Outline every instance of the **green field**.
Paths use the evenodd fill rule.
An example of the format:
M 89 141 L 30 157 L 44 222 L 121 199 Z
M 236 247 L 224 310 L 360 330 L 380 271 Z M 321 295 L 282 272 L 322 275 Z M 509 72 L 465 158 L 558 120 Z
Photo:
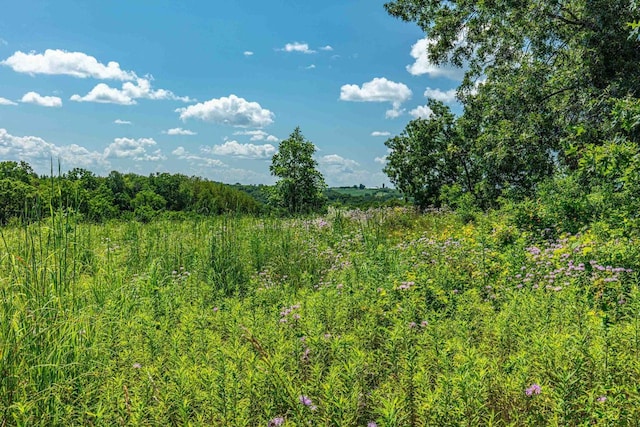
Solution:
M 482 216 L 465 224 L 454 214 L 434 211 L 421 216 L 403 208 L 364 211 L 332 211 L 324 217 L 297 219 L 226 217 L 150 222 L 112 222 L 102 226 L 75 222 L 72 216 L 55 215 L 52 219 L 22 227 L 2 228 L 0 259 L 0 426 L 218 425 L 222 426 L 313 425 L 339 426 L 472 425 L 636 425 L 640 420 L 640 333 L 638 287 L 639 247 L 636 242 L 595 230 L 556 236 L 519 232 L 503 217 Z

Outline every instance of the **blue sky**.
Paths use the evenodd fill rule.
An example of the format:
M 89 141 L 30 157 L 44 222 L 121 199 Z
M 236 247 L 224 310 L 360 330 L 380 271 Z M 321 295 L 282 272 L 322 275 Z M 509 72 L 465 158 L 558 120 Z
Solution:
M 285 0 L 220 2 L 187 0 L 23 1 L 5 4 L 0 25 L 0 160 L 26 160 L 41 174 L 50 171 L 50 159 L 60 160 L 63 170 L 81 166 L 103 176 L 112 170 L 144 174 L 166 172 L 196 175 L 228 183 L 273 183 L 268 167 L 280 140 L 287 138 L 296 126 L 319 148 L 315 156 L 329 186 L 363 184 L 373 187 L 389 183 L 382 171 L 386 150 L 384 140 L 401 132 L 410 119 L 430 114 L 425 106 L 428 95 L 454 105 L 453 91 L 461 78 L 460 70 L 432 66 L 426 57 L 427 39 L 417 26 L 390 17 L 383 8 L 384 1 L 370 0 L 291 1 Z

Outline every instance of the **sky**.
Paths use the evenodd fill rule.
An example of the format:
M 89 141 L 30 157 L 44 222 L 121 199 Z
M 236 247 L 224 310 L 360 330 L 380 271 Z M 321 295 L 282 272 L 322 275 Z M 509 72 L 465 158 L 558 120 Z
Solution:
M 462 78 L 462 70 L 431 65 L 425 53 L 430 39 L 413 23 L 405 23 L 387 14 L 379 0 L 240 0 L 236 1 L 172 0 L 47 1 L 23 0 L 4 4 L 0 24 L 0 160 L 25 160 L 40 174 L 50 173 L 52 160 L 64 170 L 81 167 L 103 176 L 114 170 L 145 175 L 158 172 L 181 173 L 227 183 L 272 184 L 277 179 L 269 174 L 269 165 L 280 141 L 287 138 L 297 126 L 317 148 L 315 157 L 328 185 L 378 187 L 391 184 L 382 170 L 387 152 L 384 141 L 400 133 L 413 117 L 428 117 L 427 97 L 436 98 L 456 108 L 455 90 Z

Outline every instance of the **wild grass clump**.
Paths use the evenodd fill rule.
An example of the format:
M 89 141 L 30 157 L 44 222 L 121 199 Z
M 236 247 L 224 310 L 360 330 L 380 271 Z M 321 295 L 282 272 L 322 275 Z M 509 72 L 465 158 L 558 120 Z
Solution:
M 631 425 L 640 421 L 640 363 L 640 305 L 638 292 L 639 246 L 634 237 L 624 239 L 601 228 L 574 234 L 520 232 L 500 215 L 477 216 L 474 222 L 463 222 L 457 214 L 435 211 L 421 215 L 404 208 L 361 211 L 332 211 L 324 217 L 297 219 L 234 217 L 167 219 L 147 223 L 113 222 L 103 225 L 80 223 L 73 216 L 53 215 L 49 221 L 2 229 L 0 260 L 0 425 L 334 425 L 338 426 L 471 425 Z

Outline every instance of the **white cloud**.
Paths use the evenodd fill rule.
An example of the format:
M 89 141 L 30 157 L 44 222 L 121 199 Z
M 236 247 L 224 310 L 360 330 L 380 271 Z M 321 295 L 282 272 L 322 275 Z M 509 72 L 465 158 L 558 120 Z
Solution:
M 391 135 L 391 133 L 387 131 L 375 131 L 371 133 L 371 136 L 378 137 L 386 137 Z
M 385 118 L 390 119 L 394 119 L 400 117 L 405 111 L 405 109 L 400 109 L 399 107 L 393 106 L 395 107 L 385 112 Z
M 424 105 L 425 106 L 419 106 L 409 112 L 409 114 L 415 118 L 419 118 L 428 119 L 433 113 L 433 112 L 428 106 Z
M 388 183 L 388 178 L 382 172 L 368 170 L 362 167 L 358 162 L 335 154 L 324 156 L 319 159 L 319 170 L 323 173 L 327 180 L 327 184 L 331 186 L 356 185 L 361 183 L 367 186 L 372 187 L 378 186 L 382 183 Z
M 309 45 L 306 43 L 292 42 L 294 43 L 287 43 L 283 49 L 280 49 L 286 52 L 298 52 L 306 54 L 309 54 L 316 53 L 316 51 L 309 48 Z
M 108 103 L 123 105 L 133 105 L 137 103 L 135 99 L 166 100 L 178 100 L 184 102 L 188 102 L 193 101 L 188 97 L 180 97 L 165 89 L 152 90 L 150 78 L 137 78 L 135 83 L 131 82 L 126 82 L 122 85 L 122 89 L 113 88 L 103 83 L 98 83 L 87 95 L 82 96 L 75 94 L 69 99 L 78 102 L 85 102 Z
M 265 140 L 269 142 L 278 142 L 280 139 L 262 130 L 251 130 L 249 131 L 237 131 L 232 134 L 235 135 L 242 135 L 251 136 L 250 141 L 260 141 Z
M 365 83 L 360 87 L 354 84 L 350 85 L 343 85 L 341 88 L 340 100 L 358 102 L 391 102 L 394 107 L 386 112 L 386 118 L 394 118 L 399 116 L 405 111 L 399 108 L 402 103 L 410 99 L 412 95 L 412 91 L 404 84 L 391 81 L 383 77 L 384 78 L 375 78 L 371 81 Z
M 224 97 L 217 99 L 212 99 L 203 103 L 199 103 L 185 108 L 180 108 L 174 111 L 180 113 L 180 118 L 184 121 L 191 118 L 239 127 L 263 127 L 273 123 L 274 114 L 267 109 L 263 109 L 257 102 L 250 102 L 233 94 L 228 97 Z
M 52 96 L 42 96 L 37 93 L 32 91 L 27 93 L 22 97 L 21 102 L 34 104 L 45 107 L 62 107 L 62 102 L 61 98 Z
M 387 155 L 380 157 L 375 157 L 374 160 L 376 163 L 385 164 L 386 164 L 387 160 Z
M 5 40 L 1 38 L 0 39 L 0 45 L 7 46 L 8 44 L 9 43 Z
M 151 138 L 141 138 L 137 139 L 125 138 L 115 138 L 113 143 L 108 146 L 105 149 L 103 154 L 105 159 L 114 158 L 129 158 L 138 161 L 154 161 L 165 160 L 166 158 L 161 152 L 161 150 L 156 150 L 152 153 L 147 153 L 147 148 L 154 147 L 157 145 L 156 141 Z
M 197 133 L 190 130 L 179 128 L 173 128 L 166 131 L 161 132 L 168 135 L 189 135 L 187 136 L 197 135 Z
M 94 57 L 81 52 L 69 52 L 62 50 L 47 49 L 44 54 L 40 54 L 33 52 L 25 53 L 18 51 L 8 58 L 0 63 L 11 68 L 16 72 L 29 74 L 68 75 L 80 78 L 92 77 L 97 79 L 132 80 L 136 78 L 135 72 L 122 70 L 117 62 L 112 61 L 105 65 L 101 63 Z
M 383 77 L 384 78 L 375 78 L 371 81 L 365 83 L 360 87 L 356 85 L 342 85 L 341 90 L 340 99 L 344 101 L 367 102 L 384 102 L 401 103 L 411 98 L 412 94 L 411 90 L 404 84 L 391 81 Z
M 173 155 L 182 160 L 186 160 L 193 164 L 201 166 L 212 167 L 227 167 L 227 165 L 221 161 L 213 158 L 196 155 L 188 152 L 184 147 L 180 146 L 171 152 Z
M 28 161 L 35 167 L 39 167 L 42 171 L 46 170 L 46 166 L 50 164 L 51 159 L 59 159 L 63 162 L 70 165 L 85 167 L 105 163 L 101 153 L 90 151 L 83 147 L 74 144 L 63 146 L 59 146 L 34 136 L 25 136 L 21 137 L 10 135 L 6 129 L 0 128 L 0 156 L 4 158 L 10 158 Z
M 333 51 L 333 47 L 329 45 L 328 45 L 318 48 L 323 51 Z
M 18 104 L 8 99 L 1 97 L 0 98 L 0 105 L 16 105 Z
M 451 103 L 456 101 L 457 92 L 456 89 L 452 89 L 445 91 L 438 89 L 433 89 L 428 86 L 425 92 L 424 91 L 424 96 L 445 103 Z
M 349 172 L 354 170 L 360 164 L 355 161 L 350 159 L 344 158 L 336 154 L 332 154 L 330 155 L 326 155 L 322 157 L 319 162 L 320 164 L 329 166 L 333 166 L 334 168 L 343 172 Z
M 227 141 L 221 145 L 215 145 L 212 147 L 205 147 L 203 152 L 219 155 L 224 155 L 236 157 L 259 159 L 260 158 L 266 158 L 270 157 L 275 153 L 276 149 L 273 145 L 269 144 L 260 145 L 248 144 L 241 144 L 236 141 Z
M 70 97 L 70 101 L 81 102 L 87 102 L 104 103 L 124 105 L 132 105 L 136 104 L 136 101 L 123 91 L 111 87 L 103 83 L 99 83 L 86 95 L 81 97 L 80 95 L 75 94 Z
M 244 51 L 243 54 L 245 56 L 250 56 L 254 55 L 254 52 L 250 51 Z
M 307 69 L 315 69 L 316 67 L 316 65 L 314 64 L 312 64 L 304 68 Z
M 123 125 L 130 125 L 133 123 L 130 121 L 123 120 L 119 119 L 116 119 L 114 122 L 114 124 Z
M 415 59 L 414 64 L 407 66 L 408 72 L 413 75 L 422 75 L 426 74 L 433 78 L 438 77 L 445 77 L 454 80 L 459 81 L 463 79 L 465 72 L 464 68 L 460 68 L 449 65 L 435 65 L 428 57 L 428 48 L 435 42 L 427 37 L 419 40 L 412 46 L 410 55 Z M 462 43 L 462 39 L 460 37 L 457 43 Z

